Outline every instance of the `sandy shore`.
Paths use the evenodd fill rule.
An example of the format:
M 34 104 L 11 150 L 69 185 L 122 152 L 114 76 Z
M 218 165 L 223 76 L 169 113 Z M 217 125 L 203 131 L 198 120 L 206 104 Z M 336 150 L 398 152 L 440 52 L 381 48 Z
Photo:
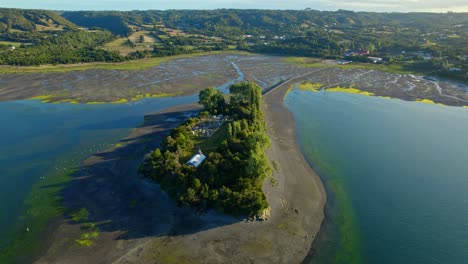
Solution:
M 84 162 L 69 188 L 65 192 L 66 206 L 75 209 L 86 207 L 90 213 L 89 222 L 95 223 L 99 230 L 99 235 L 90 247 L 78 246 L 75 241 L 85 232 L 83 225 L 66 218 L 62 220 L 51 236 L 50 247 L 36 263 L 243 263 L 300 263 L 306 256 L 323 220 L 323 209 L 326 199 L 322 184 L 303 156 L 296 141 L 295 124 L 292 115 L 282 104 L 287 87 L 283 86 L 264 97 L 267 124 L 272 143 L 268 153 L 271 160 L 276 162 L 278 167 L 273 176 L 278 184 L 272 184 L 268 179 L 263 186 L 272 209 L 270 219 L 265 222 L 257 221 L 253 222 L 227 216 L 214 212 L 199 215 L 187 208 L 178 208 L 157 185 L 139 178 L 136 172 L 144 154 L 156 147 L 165 135 L 186 117 L 187 112 L 196 111 L 198 106 L 180 106 L 147 116 L 143 125 L 138 128 L 128 137 L 121 141 L 121 146 L 92 156 Z

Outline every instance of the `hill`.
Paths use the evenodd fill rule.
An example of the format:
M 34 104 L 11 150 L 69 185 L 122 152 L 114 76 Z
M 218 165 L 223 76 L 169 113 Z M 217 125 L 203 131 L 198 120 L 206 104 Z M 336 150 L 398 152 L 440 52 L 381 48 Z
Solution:
M 29 32 L 49 30 L 53 30 L 76 29 L 77 27 L 75 24 L 67 20 L 61 16 L 57 13 L 52 11 L 40 10 L 32 10 L 10 9 L 0 9 L 0 32 L 11 31 L 9 32 L 20 31 L 25 31 Z
M 231 9 L 209 10 L 87 11 L 58 12 L 35 10 L 0 9 L 0 37 L 0 41 L 9 41 L 14 43 L 0 43 L 0 52 L 23 43 L 36 43 L 45 35 L 36 35 L 40 32 L 51 32 L 61 30 L 82 30 L 88 32 L 99 32 L 110 31 L 114 37 L 105 37 L 86 47 L 115 53 L 121 56 L 99 56 L 78 61 L 117 61 L 158 56 L 158 57 L 216 50 L 236 49 L 250 52 L 313 57 L 358 62 L 392 64 L 407 71 L 430 73 L 467 80 L 468 65 L 466 59 L 468 52 L 468 13 L 386 13 L 356 12 L 343 10 L 333 11 L 297 10 L 235 10 Z M 23 59 L 10 59 L 16 53 L 2 54 L 3 64 L 32 65 Z M 53 60 L 60 64 L 71 60 Z M 34 63 L 42 64 L 51 60 L 42 60 Z

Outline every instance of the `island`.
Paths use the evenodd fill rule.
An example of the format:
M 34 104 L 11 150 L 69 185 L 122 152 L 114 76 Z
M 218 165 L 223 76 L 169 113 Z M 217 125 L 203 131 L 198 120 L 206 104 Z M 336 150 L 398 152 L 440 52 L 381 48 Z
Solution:
M 199 210 L 214 209 L 222 213 L 238 216 L 258 217 L 265 220 L 268 216 L 268 203 L 262 188 L 263 181 L 271 175 L 272 169 L 265 152 L 270 142 L 267 133 L 261 105 L 261 88 L 253 82 L 240 82 L 229 87 L 230 94 L 225 97 L 220 91 L 214 88 L 209 88 L 200 92 L 199 99 L 204 108 L 197 116 L 191 117 L 170 132 L 160 146 L 149 154 L 138 170 L 142 175 L 155 181 L 174 199 L 181 205 L 191 206 Z

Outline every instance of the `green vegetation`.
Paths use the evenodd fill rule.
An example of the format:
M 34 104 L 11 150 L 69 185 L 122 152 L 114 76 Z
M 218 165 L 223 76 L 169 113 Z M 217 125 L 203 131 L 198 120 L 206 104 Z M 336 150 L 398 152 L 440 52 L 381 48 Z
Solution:
M 191 118 L 172 131 L 159 148 L 151 152 L 139 170 L 141 174 L 158 182 L 165 191 L 182 205 L 192 206 L 202 210 L 210 208 L 214 208 L 227 214 L 255 216 L 259 214 L 269 206 L 262 190 L 262 183 L 272 172 L 265 151 L 269 144 L 269 139 L 267 135 L 261 107 L 261 88 L 255 84 L 246 82 L 233 85 L 229 88 L 231 92 L 230 102 L 226 103 L 220 93 L 211 88 L 200 92 L 200 101 L 205 103 L 206 109 L 197 117 Z M 195 137 L 192 133 L 192 128 L 199 123 L 202 118 L 211 114 L 223 114 L 232 117 L 232 121 L 226 122 L 211 138 L 203 139 Z M 205 161 L 198 167 L 184 164 L 193 153 L 196 147 L 207 147 L 209 152 Z
M 21 65 L 64 64 L 86 62 L 115 62 L 153 57 L 161 57 L 210 51 L 237 50 L 293 56 L 352 60 L 354 64 L 338 65 L 344 68 L 368 67 L 398 73 L 413 72 L 467 80 L 468 28 L 462 25 L 467 24 L 466 13 L 437 14 L 433 13 L 373 13 L 339 10 L 335 12 L 323 12 L 311 10 L 235 10 L 229 9 L 217 10 L 117 11 L 84 11 L 56 13 L 48 11 L 0 9 L 0 40 L 15 44 L 0 44 L 0 64 Z M 290 62 L 299 63 L 312 67 L 321 65 L 298 59 L 291 59 Z M 379 65 L 369 63 L 369 56 L 383 58 Z M 90 39 L 82 46 L 76 39 Z M 55 39 L 61 40 L 61 45 L 52 45 Z M 359 50 L 367 52 L 356 54 Z
M 71 219 L 76 222 L 82 222 L 88 220 L 89 216 L 89 213 L 87 209 L 85 208 L 81 208 L 80 210 L 76 212 L 71 215 Z
M 110 62 L 119 62 L 123 60 L 117 52 L 111 52 L 95 48 L 103 43 L 110 41 L 113 37 L 110 32 L 67 31 L 55 33 L 36 39 L 34 45 L 25 46 L 9 51 L 0 53 L 0 64 L 26 66 L 48 64 L 60 64 L 83 63 L 99 61 Z
M 109 63 L 99 62 L 82 64 L 60 65 L 23 66 L 21 67 L 7 66 L 0 66 L 0 73 L 36 73 L 41 72 L 45 73 L 56 72 L 60 72 L 83 71 L 93 69 L 118 70 L 124 70 L 135 71 L 157 66 L 165 62 L 177 59 L 194 57 L 206 55 L 213 55 L 221 53 L 214 51 L 212 52 L 208 52 L 185 54 L 167 57 L 158 57 L 127 61 L 116 63 Z M 248 54 L 244 52 L 232 51 L 227 54 Z M 174 95 L 166 95 L 170 97 Z
M 55 170 L 51 171 L 45 178 L 34 185 L 31 192 L 25 202 L 29 209 L 25 214 L 18 219 L 18 230 L 13 231 L 12 242 L 3 247 L 0 252 L 0 263 L 11 263 L 20 256 L 28 256 L 34 254 L 40 247 L 40 240 L 37 239 L 45 230 L 46 225 L 50 219 L 64 214 L 65 210 L 61 203 L 61 198 L 59 192 L 63 189 L 63 184 L 70 180 L 70 175 L 75 172 L 75 169 L 69 167 L 59 172 Z
M 209 112 L 214 114 L 218 114 L 217 113 L 219 109 L 220 113 L 225 112 L 225 100 L 223 95 L 220 91 L 215 88 L 211 87 L 200 92 L 199 99 L 199 103 L 204 106 L 204 109 Z
M 0 253 L 0 263 L 17 263 L 18 258 L 20 263 L 31 262 L 28 257 L 33 256 L 41 249 L 42 237 L 47 230 L 47 224 L 56 217 L 61 217 L 65 215 L 69 215 L 71 220 L 82 223 L 85 232 L 98 232 L 96 224 L 88 222 L 89 212 L 84 208 L 73 211 L 63 207 L 63 202 L 61 192 L 67 185 L 79 166 L 79 162 L 87 157 L 91 153 L 82 150 L 89 150 L 92 145 L 98 143 L 106 145 L 100 149 L 96 149 L 96 151 L 102 150 L 112 143 L 115 143 L 122 135 L 111 138 L 96 138 L 94 142 L 86 146 L 81 146 L 75 149 L 70 149 L 69 153 L 81 153 L 79 154 L 68 154 L 55 161 L 49 172 L 44 174 L 44 177 L 32 186 L 31 191 L 25 201 L 25 204 L 28 209 L 23 215 L 18 218 L 16 226 L 12 228 L 11 233 L 6 240 L 2 243 Z

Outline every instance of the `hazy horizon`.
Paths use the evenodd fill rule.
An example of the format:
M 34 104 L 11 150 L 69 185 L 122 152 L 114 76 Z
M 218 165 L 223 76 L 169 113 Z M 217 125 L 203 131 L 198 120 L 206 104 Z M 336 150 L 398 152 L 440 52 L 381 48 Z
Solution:
M 358 11 L 383 12 L 449 12 L 468 12 L 468 5 L 465 0 L 448 0 L 443 2 L 434 0 L 423 1 L 421 0 L 363 0 L 358 2 L 349 0 L 292 0 L 288 1 L 274 0 L 270 1 L 264 0 L 239 0 L 235 1 L 231 0 L 208 0 L 200 3 L 195 1 L 185 0 L 160 1 L 159 3 L 149 0 L 128 1 L 118 0 L 83 0 L 78 3 L 70 1 L 47 0 L 41 2 L 29 0 L 0 0 L 0 8 L 7 8 L 39 9 L 56 10 L 115 10 L 119 11 L 138 10 L 151 10 L 186 9 L 206 10 L 219 9 L 259 9 L 300 10 L 307 8 L 323 11 L 335 11 L 339 9 Z

